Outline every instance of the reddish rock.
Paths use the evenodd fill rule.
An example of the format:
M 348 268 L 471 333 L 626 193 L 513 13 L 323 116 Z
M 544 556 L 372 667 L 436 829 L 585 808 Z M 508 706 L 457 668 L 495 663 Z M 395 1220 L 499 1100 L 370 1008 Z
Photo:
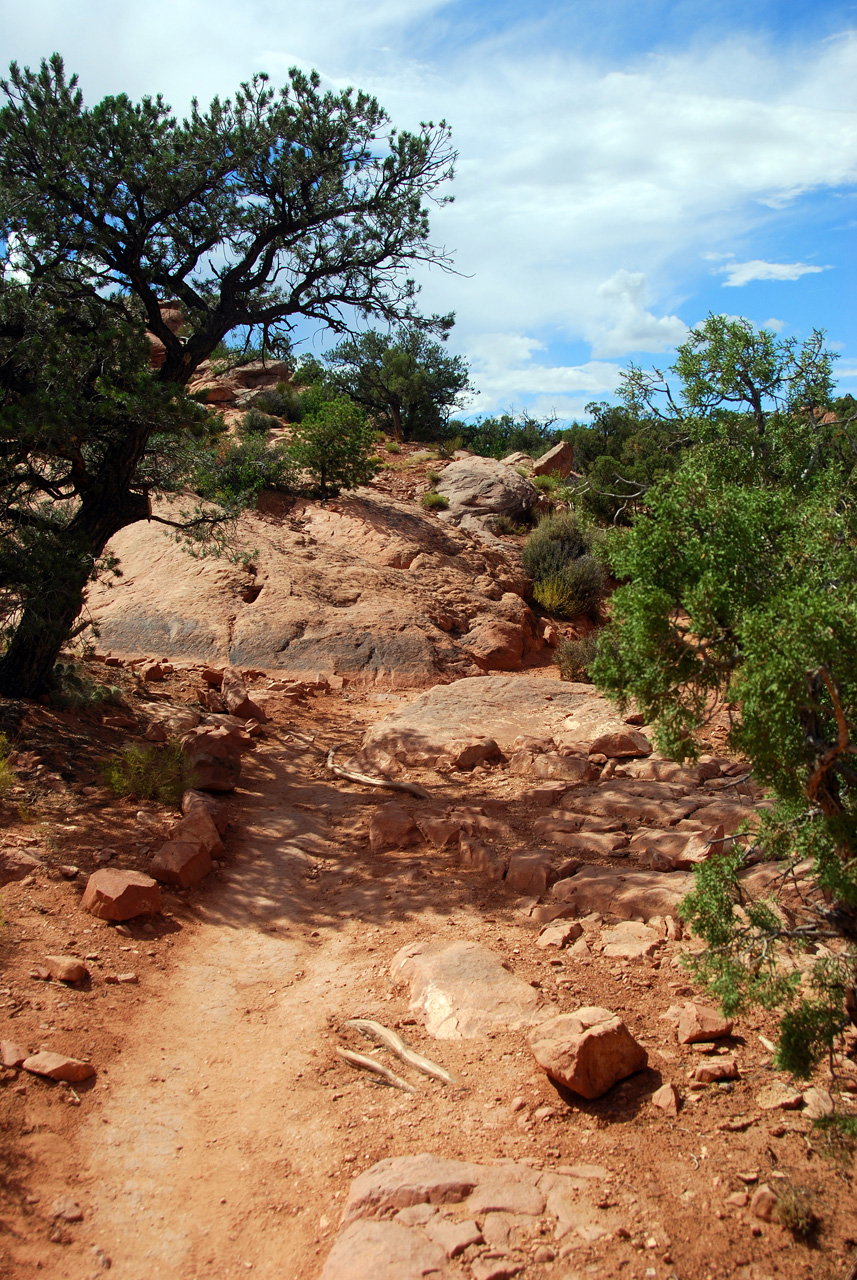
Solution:
M 506 873 L 506 883 L 509 888 L 521 893 L 526 893 L 540 896 L 546 892 L 558 877 L 550 857 L 539 851 L 518 851 L 511 855 Z
M 159 849 L 149 864 L 152 875 L 159 881 L 182 888 L 189 888 L 200 882 L 212 869 L 212 861 L 209 853 L 202 843 L 196 840 L 181 840 L 169 840 Z
M 448 1258 L 456 1257 L 471 1245 L 483 1243 L 483 1236 L 476 1222 L 472 1220 L 457 1222 L 445 1218 L 440 1215 L 436 1215 L 426 1223 L 426 1234 L 443 1249 Z
M 222 836 L 227 829 L 229 820 L 228 811 L 225 804 L 206 792 L 190 789 L 183 793 L 181 805 L 183 815 L 189 816 L 200 811 L 207 813 L 212 820 L 218 832 Z
M 78 1202 L 68 1195 L 57 1197 L 49 1212 L 49 1216 L 54 1219 L 61 1219 L 67 1222 L 79 1222 L 83 1220 L 84 1214 Z
M 595 739 L 590 746 L 590 756 L 601 754 L 610 759 L 617 759 L 647 756 L 652 753 L 653 747 L 649 739 L 643 734 L 628 727 L 625 731 L 605 734 Z
M 492 738 L 474 737 L 454 739 L 444 745 L 437 762 L 437 767 L 448 766 L 463 771 L 468 770 L 486 761 L 498 761 L 503 757 L 496 742 Z
M 204 667 L 200 674 L 203 681 L 210 686 L 219 689 L 222 683 L 224 674 L 223 670 L 209 667 Z
M 0 1040 L 0 1065 L 10 1068 L 17 1068 L 22 1066 L 25 1060 L 31 1056 L 28 1049 L 11 1040 Z
M 183 736 L 182 743 L 184 753 L 193 771 L 193 779 L 196 790 L 223 792 L 234 790 L 241 775 L 241 752 L 227 728 L 197 727 Z
M 653 956 L 662 944 L 661 936 L 653 929 L 647 925 L 636 921 L 623 921 L 615 926 L 602 930 L 603 955 L 608 958 L 619 959 L 637 959 Z
M 45 957 L 45 963 L 50 977 L 57 980 L 72 983 L 81 981 L 89 977 L 89 972 L 85 964 L 76 958 L 68 956 L 54 956 L 50 955 Z
M 417 818 L 417 825 L 423 837 L 437 849 L 442 849 L 452 844 L 457 844 L 460 834 L 460 825 L 455 822 L 438 818 Z
M 37 870 L 43 865 L 40 859 L 15 849 L 2 849 L 0 853 L 0 887 L 12 882 L 22 880 L 28 875 Z
M 475 627 L 462 639 L 461 644 L 484 671 L 511 671 L 519 669 L 526 644 L 526 632 L 521 625 L 501 619 L 488 618 Z
M 626 919 L 676 916 L 679 903 L 694 886 L 694 878 L 691 873 L 675 872 L 668 876 L 650 871 L 626 871 L 611 867 L 584 866 L 571 878 L 563 879 L 553 886 L 552 895 L 555 901 L 573 905 L 580 917 L 593 911 Z
M 673 855 L 674 865 L 683 870 L 690 870 L 714 856 L 722 854 L 724 850 L 724 825 L 720 823 L 706 830 L 693 835 L 688 839 L 681 851 Z
M 692 1078 L 694 1082 L 701 1084 L 709 1084 L 739 1079 L 739 1072 L 736 1060 L 732 1057 L 717 1057 L 708 1059 L 699 1065 L 695 1070 Z
M 551 476 L 557 475 L 561 478 L 566 478 L 570 473 L 573 467 L 574 457 L 574 445 L 569 441 L 562 441 L 536 460 L 532 469 L 532 474 Z
M 472 1163 L 442 1158 L 428 1153 L 383 1159 L 353 1180 L 342 1216 L 343 1225 L 358 1219 L 388 1216 L 398 1210 L 417 1204 L 458 1204 L 469 1196 L 486 1170 Z
M 21 1065 L 26 1071 L 60 1081 L 72 1083 L 82 1082 L 96 1074 L 94 1067 L 89 1063 L 60 1054 L 46 1051 L 42 1051 L 25 1059 Z
M 540 1025 L 531 1032 L 529 1038 L 530 1047 L 536 1059 L 550 1077 L 571 1090 L 590 1100 L 600 1097 L 616 1083 L 646 1066 L 648 1059 L 646 1050 L 636 1042 L 622 1020 L 608 1010 L 596 1007 L 584 1007 L 571 1014 L 563 1014 Z
M 248 720 L 252 719 L 263 723 L 266 719 L 266 715 L 259 705 L 249 697 L 242 675 L 238 669 L 230 666 L 224 670 L 221 687 L 221 695 L 229 713 L 241 719 Z
M 320 1280 L 421 1280 L 425 1277 L 440 1280 L 460 1274 L 457 1267 L 453 1270 L 447 1267 L 447 1256 L 444 1248 L 417 1231 L 409 1229 L 400 1223 L 385 1221 L 355 1221 L 340 1231 L 321 1273 Z
M 804 1101 L 802 1092 L 780 1081 L 775 1081 L 762 1088 L 756 1096 L 757 1105 L 764 1111 L 783 1110 L 799 1110 Z
M 715 1009 L 696 1002 L 688 1002 L 683 1006 L 679 1020 L 677 1030 L 679 1043 L 686 1044 L 701 1043 L 715 1040 L 731 1035 L 734 1021 L 725 1018 Z
M 369 822 L 369 841 L 371 851 L 376 852 L 386 849 L 407 847 L 418 839 L 419 834 L 417 826 L 412 816 L 401 806 L 394 801 L 376 808 L 371 815 Z
M 187 815 L 176 825 L 171 833 L 171 839 L 175 841 L 187 841 L 201 844 L 211 858 L 218 858 L 224 851 L 224 846 L 212 816 L 200 806 Z
M 115 921 L 125 921 L 138 916 L 155 914 L 161 910 L 161 891 L 156 881 L 149 876 L 139 872 L 102 868 L 90 876 L 81 901 L 82 908 L 98 918 Z
M 551 947 L 564 948 L 581 937 L 583 930 L 581 925 L 575 921 L 562 920 L 549 923 L 543 928 L 536 942 L 537 948 L 546 949 Z
M 153 682 L 162 682 L 165 678 L 165 674 L 161 664 L 157 662 L 145 664 L 139 669 L 139 674 L 144 681 L 148 683 Z
M 482 872 L 488 880 L 502 880 L 506 871 L 505 859 L 499 853 L 486 843 L 472 836 L 461 833 L 459 840 L 459 850 L 458 859 L 459 865 L 473 871 Z
M 629 846 L 629 838 L 622 832 L 599 832 L 590 830 L 577 832 L 561 832 L 562 840 L 554 840 L 568 850 L 581 854 L 608 856 L 621 852 L 623 856 L 627 856 L 626 850 Z
M 763 1221 L 770 1222 L 778 1203 L 778 1198 L 772 1188 L 766 1184 L 761 1184 L 754 1192 L 750 1200 L 750 1211 L 753 1216 Z
M 680 1096 L 678 1090 L 673 1084 L 668 1083 L 661 1086 L 652 1096 L 651 1102 L 671 1118 L 677 1117 L 680 1103 Z
M 538 1175 L 524 1164 L 483 1170 L 479 1183 L 468 1198 L 467 1209 L 475 1215 L 482 1216 L 487 1213 L 498 1212 L 528 1216 L 539 1216 L 545 1209 L 545 1196 L 537 1186 Z

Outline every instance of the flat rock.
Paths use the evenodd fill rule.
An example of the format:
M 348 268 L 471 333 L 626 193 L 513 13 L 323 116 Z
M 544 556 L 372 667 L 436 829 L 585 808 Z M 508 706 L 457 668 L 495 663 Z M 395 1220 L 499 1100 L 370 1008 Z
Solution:
M 530 1033 L 529 1044 L 536 1059 L 550 1077 L 571 1090 L 590 1100 L 600 1097 L 616 1083 L 646 1066 L 648 1059 L 647 1052 L 631 1035 L 621 1018 L 605 1009 L 597 1007 L 584 1007 L 571 1014 L 562 1014 L 547 1021 Z
M 18 1068 L 22 1066 L 25 1060 L 31 1056 L 28 1050 L 23 1046 L 11 1040 L 0 1040 L 0 1065 L 10 1068 Z
M 420 1015 L 429 1034 L 439 1039 L 477 1038 L 500 1029 L 515 1029 L 531 1025 L 538 1019 L 539 994 L 532 986 L 507 971 L 496 954 L 478 943 L 466 941 L 449 942 L 437 940 L 411 943 L 402 948 L 393 959 L 390 970 L 393 981 L 410 983 L 410 1009 Z
M 677 1034 L 679 1043 L 684 1044 L 702 1043 L 716 1040 L 731 1035 L 734 1021 L 723 1017 L 717 1009 L 695 1002 L 688 1002 L 683 1005 L 678 1021 Z
M 693 1081 L 700 1084 L 710 1084 L 734 1080 L 739 1078 L 739 1070 L 736 1058 L 723 1056 L 707 1059 L 698 1066 L 693 1073 Z
M 620 759 L 650 756 L 653 750 L 652 742 L 643 734 L 633 729 L 627 727 L 618 731 L 598 736 L 590 745 L 590 755 L 601 754 L 606 756 L 610 759 Z
M 480 1217 L 488 1212 L 501 1212 L 515 1215 L 538 1216 L 545 1209 L 545 1196 L 537 1187 L 537 1175 L 525 1165 L 516 1165 L 484 1172 L 482 1178 L 467 1200 L 468 1211 Z
M 212 869 L 212 859 L 204 844 L 197 840 L 175 839 L 164 843 L 153 857 L 149 865 L 152 875 L 161 882 L 185 889 L 192 887 L 200 882 Z
M 103 868 L 90 875 L 81 902 L 82 908 L 97 918 L 114 921 L 125 921 L 138 916 L 155 914 L 161 910 L 161 893 L 159 884 L 151 877 L 140 872 Z
M 510 856 L 505 878 L 507 886 L 519 893 L 540 896 L 546 892 L 558 878 L 558 874 L 550 857 L 541 851 L 528 850 L 514 853 Z
M 625 871 L 618 868 L 583 866 L 573 877 L 561 880 L 553 886 L 552 895 L 556 901 L 574 905 L 578 915 L 583 916 L 593 911 L 622 918 L 647 920 L 655 916 L 676 916 L 678 904 L 694 886 L 694 876 L 690 873 L 676 872 L 668 876 L 652 871 Z
M 566 947 L 572 942 L 577 940 L 583 933 L 582 927 L 577 921 L 559 920 L 550 923 L 541 931 L 536 942 L 537 947 L 544 949 L 554 947 L 562 949 Z
M 95 1069 L 90 1063 L 72 1058 L 64 1055 L 47 1051 L 42 1051 L 26 1058 L 21 1065 L 26 1071 L 60 1081 L 74 1083 L 81 1082 L 96 1075 Z
M 0 849 L 0 887 L 13 882 L 21 880 L 43 866 L 42 860 L 34 856 L 15 849 Z
M 427 1236 L 441 1247 L 449 1258 L 455 1257 L 471 1245 L 483 1243 L 483 1237 L 479 1227 L 474 1220 L 455 1222 L 437 1215 L 427 1223 L 425 1228 Z
M 458 1268 L 448 1267 L 445 1248 L 428 1238 L 425 1233 L 396 1222 L 384 1221 L 355 1221 L 341 1230 L 322 1270 L 320 1280 L 422 1280 L 426 1277 L 460 1276 Z
M 833 1097 L 827 1089 L 819 1086 L 812 1086 L 802 1092 L 805 1105 L 803 1113 L 808 1119 L 819 1119 L 833 1114 L 835 1108 Z
M 523 734 L 539 739 L 553 739 L 559 748 L 584 741 L 604 729 L 620 728 L 622 723 L 609 701 L 593 693 L 592 686 L 571 684 L 558 679 L 522 675 L 514 677 L 500 675 L 461 679 L 450 685 L 438 685 L 417 696 L 408 704 L 393 711 L 368 730 L 364 739 L 364 751 L 380 749 L 407 765 L 434 764 L 450 740 L 474 736 L 491 737 L 506 755 L 513 751 L 513 743 Z
M 763 1087 L 756 1096 L 757 1105 L 764 1111 L 783 1110 L 795 1110 L 800 1109 L 804 1101 L 803 1094 L 798 1090 L 780 1081 L 775 1081 Z
M 608 958 L 637 959 L 653 956 L 662 944 L 662 938 L 655 930 L 640 922 L 628 920 L 612 927 L 603 929 L 601 933 L 601 939 L 603 946 L 603 955 Z
M 403 848 L 414 843 L 420 837 L 417 825 L 413 818 L 402 806 L 395 802 L 379 805 L 372 813 L 369 820 L 369 840 L 371 851 L 376 852 L 392 848 Z
M 373 1165 L 352 1182 L 342 1215 L 343 1225 L 358 1219 L 386 1217 L 399 1210 L 418 1204 L 458 1204 L 469 1196 L 485 1172 L 482 1167 L 472 1163 L 442 1158 L 429 1153 L 421 1153 L 416 1155 L 386 1158 Z

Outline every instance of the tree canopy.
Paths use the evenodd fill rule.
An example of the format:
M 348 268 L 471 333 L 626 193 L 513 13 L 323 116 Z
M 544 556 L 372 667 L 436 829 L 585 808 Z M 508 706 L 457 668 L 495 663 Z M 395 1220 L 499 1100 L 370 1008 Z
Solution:
M 691 442 L 677 470 L 649 490 L 647 512 L 612 539 L 612 571 L 623 583 L 613 596 L 613 623 L 603 637 L 590 674 L 623 704 L 633 698 L 648 721 L 657 721 L 659 745 L 677 760 L 697 753 L 696 733 L 717 708 L 729 710 L 731 748 L 748 756 L 757 779 L 771 789 L 777 801 L 757 836 L 704 865 L 685 911 L 710 946 L 699 966 L 727 1009 L 755 999 L 785 1008 L 780 1055 L 782 1065 L 804 1072 L 846 1024 L 857 964 L 857 740 L 857 587 L 853 564 L 857 545 L 857 425 L 851 404 L 833 400 L 832 355 L 818 332 L 801 345 L 738 321 L 712 315 L 683 343 L 671 372 L 679 382 L 631 368 L 624 385 L 627 402 L 679 426 Z M 780 888 L 803 859 L 809 860 L 797 904 L 751 903 L 740 876 L 751 855 L 784 859 Z M 824 948 L 801 987 L 800 969 L 784 957 L 783 948 Z
M 345 333 L 361 316 L 395 324 L 416 319 L 416 287 L 408 272 L 416 263 L 446 266 L 446 254 L 430 243 L 428 209 L 438 187 L 452 175 L 454 157 L 445 123 L 399 133 L 375 99 L 356 91 L 322 92 L 319 77 L 294 70 L 278 91 L 261 75 L 203 112 L 195 101 L 188 118 L 178 122 L 161 98 L 113 96 L 88 109 L 75 77 L 67 78 L 58 54 L 34 72 L 11 65 L 0 117 L 0 241 L 5 247 L 0 294 L 0 527 L 4 536 L 0 605 L 8 646 L 0 662 L 0 693 L 19 697 L 41 691 L 81 609 L 85 587 L 110 537 L 125 525 L 151 516 L 151 493 L 177 491 L 193 472 L 195 442 L 211 428 L 181 389 L 234 328 L 257 336 L 263 351 L 283 347 L 301 317 Z M 150 369 L 147 331 L 162 342 L 166 355 L 160 369 Z M 182 332 L 166 322 L 164 303 L 181 309 Z

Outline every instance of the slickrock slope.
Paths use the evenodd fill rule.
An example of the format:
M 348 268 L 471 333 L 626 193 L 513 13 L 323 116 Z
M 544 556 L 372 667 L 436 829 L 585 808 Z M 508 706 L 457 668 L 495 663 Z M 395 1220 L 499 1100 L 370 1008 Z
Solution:
M 323 672 L 347 677 L 350 682 L 416 688 L 491 670 L 515 670 L 544 648 L 543 629 L 523 599 L 529 584 L 512 552 L 489 546 L 467 531 L 451 529 L 415 506 L 366 489 L 323 505 L 268 498 L 267 509 L 241 519 L 240 542 L 254 553 L 250 569 L 237 568 L 222 560 L 190 558 L 159 525 L 137 524 L 119 533 L 107 549 L 120 559 L 123 578 L 93 588 L 88 605 L 100 631 L 101 647 L 121 657 L 143 653 L 261 668 L 302 679 Z

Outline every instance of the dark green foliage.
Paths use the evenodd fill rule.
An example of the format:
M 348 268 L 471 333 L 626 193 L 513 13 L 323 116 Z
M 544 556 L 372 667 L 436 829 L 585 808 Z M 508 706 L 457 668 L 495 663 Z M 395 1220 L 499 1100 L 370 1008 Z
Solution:
M 250 435 L 243 439 L 221 441 L 216 448 L 209 449 L 200 455 L 192 479 L 193 486 L 200 497 L 216 503 L 226 511 L 235 511 L 254 504 L 260 492 L 265 489 L 287 491 L 296 489 L 297 477 L 295 463 L 289 451 L 281 444 L 269 445 L 261 435 Z
M 857 432 L 850 407 L 842 418 L 833 414 L 831 359 L 818 333 L 801 346 L 714 315 L 680 347 L 675 367 L 681 389 L 666 402 L 692 443 L 677 470 L 648 492 L 649 511 L 609 543 L 611 569 L 624 583 L 613 595 L 613 619 L 591 670 L 596 682 L 624 705 L 632 698 L 649 722 L 656 721 L 658 746 L 675 759 L 696 756 L 698 730 L 718 706 L 732 706 L 730 748 L 746 756 L 777 802 L 754 841 L 763 854 L 783 861 L 783 880 L 803 858 L 812 866 L 799 917 L 771 902 L 751 902 L 739 878 L 749 838 L 736 841 L 732 854 L 703 865 L 683 915 L 710 948 L 698 961 L 699 971 L 727 1010 L 757 1002 L 784 1010 L 778 1061 L 783 1068 L 804 1074 L 846 1026 L 845 997 L 857 971 L 857 773 L 852 764 L 857 728 L 857 497 L 854 466 Z M 795 948 L 834 938 L 833 957 L 818 958 L 803 989 L 783 957 Z M 662 377 L 632 369 L 625 382 L 629 404 L 657 405 L 666 392 Z
M 502 514 L 495 517 L 494 526 L 496 533 L 505 536 L 526 536 L 530 531 L 529 525 L 518 522 L 508 516 Z
M 315 492 L 322 498 L 335 495 L 343 488 L 349 489 L 369 482 L 378 468 L 372 459 L 374 432 L 367 424 L 364 412 L 347 397 L 339 396 L 331 400 L 322 400 L 295 428 L 288 455 L 309 475 Z
M 561 434 L 553 427 L 553 421 L 540 421 L 525 414 L 519 417 L 507 413 L 496 417 L 483 418 L 469 424 L 458 420 L 450 422 L 448 430 L 454 448 L 463 448 L 480 455 L 501 459 L 515 452 L 524 452 L 535 458 L 539 457 L 559 442 Z
M 300 391 L 286 382 L 280 382 L 275 388 L 258 393 L 254 400 L 252 408 L 261 412 L 289 422 L 299 422 L 303 414 L 303 410 Z
M 103 773 L 106 783 L 117 797 L 129 796 L 142 800 L 153 800 L 170 805 L 179 805 L 184 791 L 195 786 L 195 775 L 178 740 L 172 739 L 160 746 L 146 746 L 132 745 L 104 764 Z
M 571 640 L 564 638 L 560 639 L 554 658 L 563 680 L 573 682 L 589 682 L 589 668 L 594 659 L 597 647 L 597 633 L 593 633 Z
M 439 440 L 444 434 L 450 412 L 461 405 L 472 391 L 466 362 L 459 356 L 450 356 L 430 334 L 439 333 L 445 341 L 452 324 L 452 317 L 435 317 L 432 322 L 401 326 L 389 335 L 372 330 L 345 339 L 325 357 L 329 380 L 336 393 L 347 395 L 366 410 L 377 424 L 390 431 L 396 440 Z
M 628 525 L 635 514 L 645 510 L 647 492 L 651 485 L 675 469 L 687 442 L 686 434 L 680 422 L 634 406 L 591 403 L 586 410 L 593 415 L 591 425 L 576 424 L 561 433 L 562 438 L 570 440 L 574 447 L 574 471 L 582 476 L 580 481 L 570 480 L 569 485 L 574 506 L 602 522 Z
M 143 518 L 167 521 L 151 508 L 151 495 L 181 491 L 198 463 L 198 438 L 218 426 L 181 391 L 207 357 L 285 353 L 292 328 L 301 317 L 345 333 L 356 315 L 394 325 L 416 320 L 415 287 L 406 270 L 414 263 L 447 262 L 430 244 L 427 202 L 453 169 L 447 126 L 422 125 L 417 133 L 395 132 L 375 99 L 355 91 L 322 92 L 318 75 L 293 70 L 279 92 L 260 75 L 227 100 L 215 99 L 206 112 L 194 102 L 187 120 L 175 120 L 161 98 L 110 97 L 90 109 L 57 54 L 35 72 L 12 65 L 0 116 L 0 409 L 0 623 L 8 646 L 0 661 L 0 693 L 27 697 L 44 689 L 61 646 L 73 633 L 88 581 L 100 570 L 104 546 L 118 530 Z M 202 507 L 176 524 L 199 543 L 216 540 L 224 515 Z M 146 329 L 166 348 L 163 365 L 152 371 Z M 182 336 L 173 333 L 160 309 L 166 300 L 182 314 Z M 236 329 L 245 336 L 240 355 L 218 347 Z
M 540 578 L 534 583 L 533 598 L 545 611 L 554 616 L 568 618 L 597 613 L 606 591 L 607 577 L 603 564 L 594 557 L 585 555 L 569 562 L 559 571 Z
M 522 562 L 527 573 L 536 581 L 557 574 L 571 561 L 585 554 L 589 545 L 587 534 L 578 517 L 569 511 L 544 517 L 530 535 L 522 551 Z
M 264 411 L 258 407 L 254 406 L 242 416 L 240 427 L 241 435 L 267 435 L 271 430 L 280 428 L 282 424 L 279 419 Z
M 789 1183 L 777 1187 L 777 1203 L 774 1213 L 777 1222 L 799 1239 L 806 1239 L 813 1235 L 821 1221 L 814 1207 L 815 1203 L 813 1192 L 807 1188 L 795 1186 Z

